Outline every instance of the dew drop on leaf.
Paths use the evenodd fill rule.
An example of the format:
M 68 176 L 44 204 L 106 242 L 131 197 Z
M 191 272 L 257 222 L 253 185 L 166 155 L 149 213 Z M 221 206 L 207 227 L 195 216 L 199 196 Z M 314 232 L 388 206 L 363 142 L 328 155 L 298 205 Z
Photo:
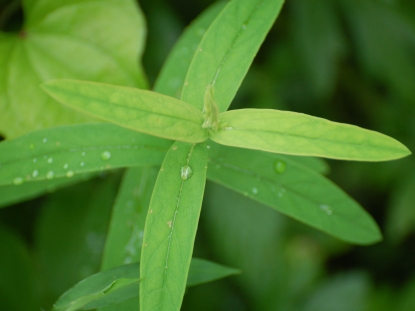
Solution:
M 33 163 L 36 163 L 37 162 L 37 158 L 34 158 L 33 161 Z
M 47 161 L 49 164 L 53 162 L 53 158 L 51 157 L 50 158 L 49 157 Z
M 65 163 L 63 167 L 64 169 L 68 169 L 69 166 L 68 163 Z
M 252 192 L 254 195 L 258 194 L 258 189 L 256 188 L 252 188 Z
M 65 174 L 67 175 L 65 176 L 69 178 L 74 176 L 74 172 L 73 171 L 69 171 Z
M 326 212 L 327 215 L 331 215 L 333 213 L 329 206 L 327 205 L 322 204 L 321 206 L 320 204 L 320 208 L 325 212 Z
M 29 148 L 30 146 L 30 149 L 34 149 L 35 147 L 35 145 L 34 144 L 30 144 Z
M 42 142 L 43 140 L 43 143 L 47 143 L 47 138 L 43 138 Z
M 286 166 L 287 166 L 285 162 L 280 160 L 277 160 L 274 165 L 274 170 L 275 168 L 276 173 L 281 174 L 285 172 L 286 170 Z
M 104 161 L 109 160 L 111 157 L 111 153 L 109 151 L 105 151 L 101 153 L 101 159 Z
M 83 162 L 81 162 L 80 165 L 82 167 L 86 164 Z
M 16 177 L 15 179 L 14 177 L 13 184 L 15 185 L 19 185 L 23 184 L 24 181 L 22 177 Z
M 187 166 L 183 166 L 181 169 L 180 175 L 182 180 L 186 180 L 191 177 L 192 177 L 193 173 L 192 169 L 190 168 L 192 167 L 185 165 Z
M 46 175 L 46 179 L 50 179 L 49 180 L 54 178 L 54 172 L 52 171 L 48 171 Z
M 37 171 L 39 170 L 34 170 L 32 173 L 32 177 L 35 178 L 37 177 L 39 172 Z

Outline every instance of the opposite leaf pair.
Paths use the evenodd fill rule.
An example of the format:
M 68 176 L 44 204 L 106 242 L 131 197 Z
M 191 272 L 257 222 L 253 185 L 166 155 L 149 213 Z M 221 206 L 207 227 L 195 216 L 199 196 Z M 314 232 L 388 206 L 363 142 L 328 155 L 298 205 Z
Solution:
M 394 139 L 382 134 L 351 125 L 338 123 L 299 113 L 265 109 L 250 109 L 236 110 L 220 113 L 213 97 L 213 85 L 207 85 L 203 112 L 198 110 L 193 106 L 181 100 L 150 91 L 91 82 L 68 80 L 55 80 L 41 85 L 49 94 L 61 103 L 98 117 L 109 122 L 141 132 L 168 139 L 192 143 L 205 142 L 208 138 L 220 144 L 278 153 L 307 156 L 316 156 L 329 158 L 351 160 L 384 161 L 403 157 L 410 153 L 406 147 Z

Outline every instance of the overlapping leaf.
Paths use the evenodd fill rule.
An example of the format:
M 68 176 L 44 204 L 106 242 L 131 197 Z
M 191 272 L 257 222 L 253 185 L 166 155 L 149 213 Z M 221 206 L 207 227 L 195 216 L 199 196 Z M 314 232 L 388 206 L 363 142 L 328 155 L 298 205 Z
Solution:
M 137 263 L 113 268 L 113 269 L 98 273 L 87 278 L 77 284 L 62 295 L 54 305 L 54 311 L 68 311 L 85 310 L 104 306 L 119 303 L 138 296 L 138 289 L 139 285 L 143 280 L 139 274 L 139 264 Z M 200 259 L 194 258 L 191 263 L 187 282 L 187 286 L 193 286 L 212 281 L 232 275 L 240 273 L 239 270 L 220 265 L 215 263 Z

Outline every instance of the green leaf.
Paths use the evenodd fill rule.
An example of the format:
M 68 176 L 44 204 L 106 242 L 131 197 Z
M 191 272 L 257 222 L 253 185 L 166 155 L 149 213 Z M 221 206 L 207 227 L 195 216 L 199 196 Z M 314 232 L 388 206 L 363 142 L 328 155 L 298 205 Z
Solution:
M 203 118 L 202 113 L 190 105 L 177 99 L 150 91 L 92 82 L 71 80 L 55 80 L 43 84 L 42 87 L 53 97 L 62 103 L 83 112 L 88 113 L 115 124 L 141 132 L 169 139 L 190 142 L 201 142 L 207 139 L 207 131 L 202 128 Z
M 160 93 L 178 98 L 180 99 L 182 87 L 184 83 L 188 69 L 194 54 L 206 30 L 224 6 L 226 2 L 216 2 L 203 12 L 187 27 L 174 46 L 165 62 L 155 83 L 154 90 Z
M 240 270 L 228 267 L 211 262 L 206 260 L 193 258 L 190 265 L 188 278 L 187 281 L 187 286 L 192 286 L 199 285 L 205 283 L 211 282 L 218 279 L 233 275 L 240 274 L 241 272 Z
M 26 183 L 19 186 L 12 185 L 0 186 L 0 208 L 34 198 L 46 193 L 52 191 L 89 179 L 91 176 L 91 174 L 80 174 L 71 178 L 39 181 L 34 183 Z
M 220 115 L 221 130 L 213 133 L 210 138 L 214 141 L 221 144 L 238 147 L 268 151 L 277 153 L 323 157 L 336 159 L 370 161 L 382 161 L 396 159 L 412 154 L 404 145 L 392 138 L 380 133 L 360 128 L 356 126 L 334 122 L 320 118 L 294 112 L 263 109 L 244 109 L 225 112 Z
M 151 167 L 139 167 L 135 168 L 130 168 L 125 172 L 122 184 L 119 190 L 112 214 L 110 228 L 107 236 L 101 269 L 106 270 L 123 264 L 127 264 L 139 261 L 140 257 L 144 230 L 144 224 L 152 192 L 157 177 L 158 169 Z
M 138 298 L 139 284 L 143 281 L 139 276 L 139 263 L 121 266 L 93 275 L 81 281 L 63 294 L 54 305 L 54 311 L 66 311 L 85 310 L 122 302 L 132 298 Z M 194 258 L 191 262 L 187 284 L 187 286 L 193 286 L 239 273 L 239 270 L 220 265 L 209 261 Z M 119 306 L 114 307 L 119 308 Z
M 242 0 L 238 1 L 230 1 L 213 22 L 204 35 L 191 62 L 184 84 L 181 99 L 193 105 L 198 109 L 202 110 L 206 88 L 209 84 L 215 87 L 216 101 L 220 111 L 226 111 L 232 100 L 267 33 L 278 15 L 284 1 L 280 0 Z
M 85 124 L 66 126 L 36 131 L 12 140 L 7 140 L 0 143 L 0 185 L 20 184 L 28 182 L 61 178 L 68 178 L 81 173 L 93 172 L 128 166 L 156 165 L 161 163 L 165 153 L 172 142 L 122 128 L 114 125 L 102 123 L 95 124 Z
M 51 79 L 64 78 L 82 79 L 145 88 L 147 84 L 138 60 L 143 52 L 145 35 L 144 19 L 135 1 L 127 0 L 114 1 L 110 0 L 97 1 L 93 0 L 78 1 L 74 0 L 39 1 L 23 1 L 24 21 L 23 29 L 20 33 L 12 34 L 0 33 L 0 95 L 0 133 L 9 138 L 15 137 L 35 129 L 88 120 L 84 116 L 60 105 L 43 93 L 39 87 L 40 83 Z
M 352 243 L 363 244 L 375 243 L 381 239 L 381 234 L 375 222 L 365 210 L 339 188 L 321 175 L 298 164 L 289 157 L 251 150 L 231 148 L 212 144 L 209 150 L 210 160 L 208 174 L 209 179 L 245 195 L 286 215 L 338 238 Z
M 161 167 L 152 196 L 146 221 L 141 259 L 141 276 L 143 280 L 140 287 L 140 304 L 141 310 L 180 310 L 181 303 L 185 288 L 201 206 L 206 177 L 207 159 L 207 149 L 205 144 L 193 145 L 177 141 L 169 150 Z

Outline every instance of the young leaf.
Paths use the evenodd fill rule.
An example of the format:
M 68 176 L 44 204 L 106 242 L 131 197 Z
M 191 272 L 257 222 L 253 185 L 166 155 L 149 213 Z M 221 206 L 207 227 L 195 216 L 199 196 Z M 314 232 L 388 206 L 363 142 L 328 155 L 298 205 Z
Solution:
M 95 124 L 84 124 L 45 129 L 29 133 L 25 135 L 12 140 L 7 140 L 0 143 L 0 185 L 19 185 L 26 182 L 45 180 L 50 180 L 55 178 L 70 177 L 82 173 L 93 172 L 128 166 L 157 165 L 161 163 L 165 153 L 171 144 L 169 141 L 139 133 L 110 124 L 97 123 Z
M 186 78 L 186 74 L 194 54 L 206 30 L 224 6 L 226 2 L 216 2 L 198 16 L 188 27 L 180 37 L 167 58 L 155 83 L 154 90 L 160 93 L 178 98 L 180 99 L 182 87 Z
M 277 153 L 323 157 L 336 159 L 370 161 L 382 161 L 396 159 L 406 156 L 411 153 L 404 145 L 394 139 L 383 134 L 347 124 L 337 123 L 320 118 L 293 112 L 264 109 L 245 109 L 224 112 L 220 116 L 221 130 L 211 133 L 211 139 L 218 143 L 231 146 L 268 151 Z
M 181 303 L 185 288 L 201 206 L 205 184 L 207 163 L 207 149 L 205 144 L 191 144 L 176 142 L 169 150 L 161 167 L 152 196 L 145 226 L 141 263 L 140 310 L 166 310 L 171 311 L 180 310 Z
M 144 228 L 144 224 L 152 192 L 159 169 L 152 167 L 138 167 L 136 168 L 130 168 L 126 171 L 113 209 L 109 231 L 107 236 L 101 269 L 106 270 L 120 265 L 138 262 L 140 258 Z
M 184 83 L 181 99 L 193 105 L 199 110 L 203 109 L 205 89 L 210 84 L 215 87 L 216 101 L 220 111 L 226 111 L 235 95 L 250 65 L 265 37 L 279 13 L 284 0 L 241 0 L 239 1 L 230 1 L 219 14 L 205 33 L 194 55 Z
M 83 280 L 64 293 L 54 305 L 53 311 L 72 311 L 89 309 L 111 305 L 125 301 L 132 298 L 138 298 L 139 286 L 143 280 L 139 275 L 139 263 L 125 265 L 113 268 L 113 269 L 98 273 Z M 190 265 L 187 286 L 193 286 L 212 281 L 232 275 L 240 273 L 240 271 L 236 269 L 224 266 L 205 260 L 193 258 Z M 117 304 L 114 308 L 120 308 Z
M 369 244 L 381 240 L 381 234 L 375 222 L 358 204 L 335 185 L 321 175 L 298 164 L 289 157 L 251 150 L 233 148 L 212 144 L 209 150 L 210 158 L 210 163 L 208 171 L 208 179 L 223 185 L 293 218 L 338 238 L 352 243 L 363 244 Z
M 144 49 L 146 28 L 143 16 L 135 1 L 127 0 L 104 0 L 100 1 L 90 0 L 65 0 L 63 1 L 21 1 L 24 14 L 22 30 L 13 34 L 0 31 L 0 93 L 0 132 L 9 139 L 42 127 L 49 127 L 88 120 L 85 116 L 58 104 L 48 96 L 39 88 L 39 84 L 50 79 L 67 78 L 88 80 L 144 88 L 148 86 L 140 64 L 138 62 Z
M 190 105 L 177 99 L 150 91 L 92 82 L 71 80 L 56 80 L 42 84 L 43 89 L 61 103 L 90 114 L 115 124 L 141 132 L 169 139 L 194 143 L 203 141 L 207 139 L 207 131 L 201 127 L 203 120 L 202 113 Z

